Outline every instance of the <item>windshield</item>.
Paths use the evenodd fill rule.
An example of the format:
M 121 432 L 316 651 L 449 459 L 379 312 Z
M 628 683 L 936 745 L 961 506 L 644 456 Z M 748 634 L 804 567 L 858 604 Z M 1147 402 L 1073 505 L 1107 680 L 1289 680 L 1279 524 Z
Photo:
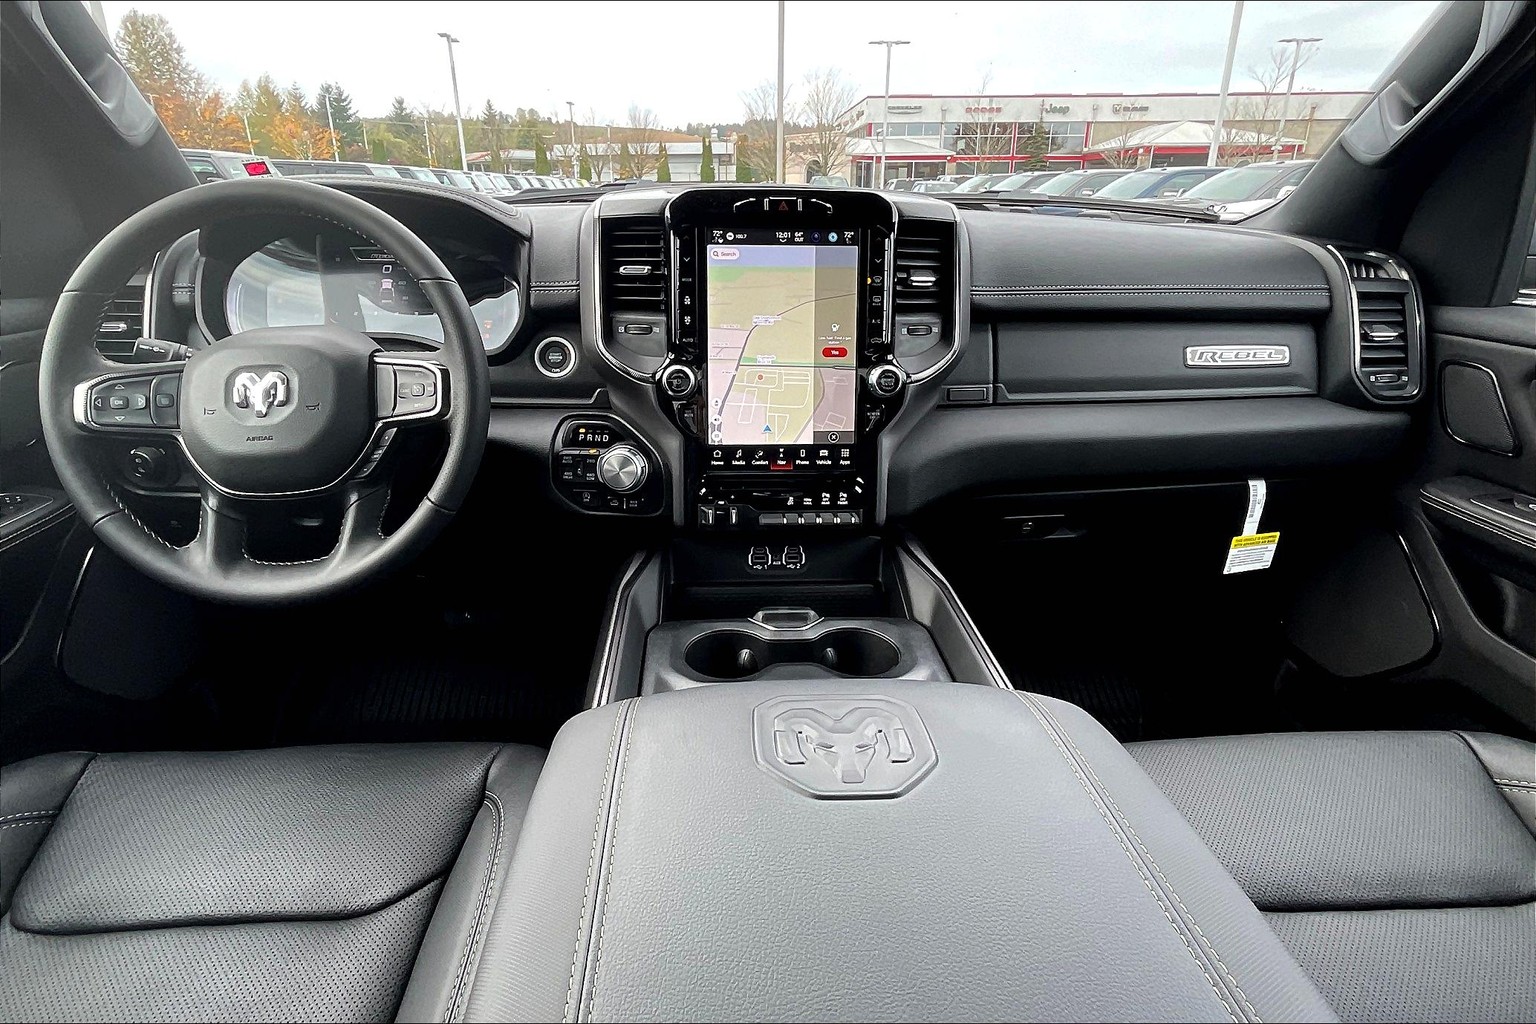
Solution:
M 1033 191 L 1046 195 L 1058 196 L 1063 195 L 1083 185 L 1089 175 L 1084 172 L 1062 174 L 1034 187 Z
M 336 162 L 396 167 L 399 173 L 473 189 L 468 173 L 523 175 L 522 187 L 565 189 L 577 182 L 771 182 L 911 190 L 917 182 L 951 182 L 957 194 L 1029 188 L 1070 199 L 1084 186 L 1072 178 L 1034 179 L 1062 172 L 1243 165 L 1316 159 L 1367 102 L 1370 87 L 1437 6 L 1428 0 L 1246 4 L 1233 34 L 1232 3 L 1169 2 L 1119 6 L 1110 20 L 1091 3 L 867 2 L 795 0 L 784 5 L 784 63 L 779 79 L 778 4 L 762 0 L 703 6 L 674 0 L 608 7 L 579 26 L 581 60 L 572 62 L 570 9 L 560 5 L 500 5 L 452 0 L 369 9 L 341 1 L 188 3 L 104 0 L 95 4 L 125 66 L 179 145 L 191 150 L 226 150 L 294 162 L 293 174 L 338 173 Z M 1222 175 L 1185 194 L 1229 203 L 1245 197 L 1245 180 Z M 638 80 L 631 72 L 635 53 L 710 54 L 707 76 L 689 59 L 655 61 Z M 1139 173 L 1096 190 L 1102 197 L 1132 197 L 1149 178 Z M 503 40 L 518 40 L 515 75 Z M 732 40 L 728 59 L 715 50 L 722 35 Z M 1233 69 L 1224 101 L 1221 73 Z
M 1131 173 L 1108 183 L 1097 190 L 1096 196 L 1102 198 L 1137 198 L 1167 177 L 1169 172 L 1162 170 L 1147 170 Z
M 1270 182 L 1284 172 L 1275 166 L 1253 165 L 1248 167 L 1234 168 L 1212 177 L 1190 189 L 1184 194 L 1185 198 L 1201 199 L 1213 202 L 1235 202 L 1255 197 Z

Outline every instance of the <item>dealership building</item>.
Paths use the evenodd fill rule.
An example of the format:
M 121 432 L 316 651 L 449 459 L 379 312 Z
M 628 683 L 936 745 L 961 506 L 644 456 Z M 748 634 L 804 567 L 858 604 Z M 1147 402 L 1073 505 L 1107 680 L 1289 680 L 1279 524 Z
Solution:
M 990 96 L 891 95 L 887 112 L 884 96 L 865 96 L 844 114 L 841 122 L 853 138 L 849 148 L 850 180 L 859 186 L 872 184 L 883 147 L 887 162 L 886 178 L 928 178 L 948 174 L 1005 172 L 1040 167 L 1064 170 L 1107 163 L 1117 166 L 1177 166 L 1206 164 L 1219 98 L 1215 93 L 1091 93 Z M 1233 92 L 1228 97 L 1221 142 L 1222 162 L 1314 156 L 1321 152 L 1370 96 L 1369 92 L 1296 92 L 1287 104 L 1284 94 Z M 1177 131 L 1147 131 L 1161 125 L 1178 126 Z M 889 136 L 882 139 L 882 125 L 888 114 Z

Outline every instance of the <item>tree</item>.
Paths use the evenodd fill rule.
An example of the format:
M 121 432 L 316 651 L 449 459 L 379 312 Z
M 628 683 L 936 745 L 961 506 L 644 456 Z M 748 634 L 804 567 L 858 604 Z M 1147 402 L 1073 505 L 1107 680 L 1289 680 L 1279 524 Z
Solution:
M 207 81 L 189 61 L 168 20 L 162 14 L 148 15 L 131 9 L 123 18 L 116 37 L 116 47 L 125 68 L 136 85 L 149 101 L 170 135 L 180 145 L 200 145 L 201 127 L 198 114 L 210 91 Z
M 656 182 L 668 183 L 672 181 L 668 154 L 665 143 L 660 143 L 655 175 Z
M 1311 61 L 1318 51 L 1316 43 L 1306 43 L 1295 49 L 1285 46 L 1275 46 L 1270 50 L 1266 63 L 1250 65 L 1247 72 L 1258 88 L 1234 104 L 1229 117 L 1224 121 L 1218 163 L 1231 165 L 1276 156 L 1282 135 L 1288 135 L 1285 127 L 1290 111 L 1286 110 L 1285 87 L 1295 73 Z
M 317 94 L 313 110 L 313 117 L 317 124 L 333 124 L 343 149 L 362 145 L 362 125 L 349 94 L 335 82 L 323 83 Z M 329 121 L 327 121 L 327 98 L 329 98 Z
M 621 141 L 617 156 L 616 178 L 637 178 L 641 176 L 635 169 L 634 156 L 628 145 L 627 141 Z
M 716 171 L 711 139 L 709 135 L 705 134 L 702 140 L 700 163 L 700 182 L 716 182 Z
M 590 182 L 594 180 L 594 172 L 589 154 L 583 145 L 580 152 L 578 178 Z
M 627 129 L 625 142 L 633 144 L 630 153 L 630 177 L 647 178 L 656 167 L 657 150 L 660 137 L 659 120 L 651 109 L 631 103 L 627 115 Z
M 551 166 L 548 154 L 546 150 L 542 136 L 536 136 L 534 147 L 534 174 L 547 175 L 551 173 Z
M 814 165 L 818 174 L 836 175 L 847 161 L 851 140 L 841 123 L 841 117 L 853 104 L 858 95 L 854 85 L 844 80 L 836 69 L 815 69 L 804 77 L 806 97 L 801 106 L 801 116 L 809 129 L 800 136 L 806 140 L 798 150 L 805 156 L 808 170 Z
M 747 135 L 738 133 L 735 139 L 736 162 L 735 179 L 738 183 L 749 183 L 757 180 L 752 167 L 743 155 L 750 152 L 751 141 Z
M 744 109 L 743 131 L 737 136 L 736 157 L 738 168 L 738 180 L 751 181 L 772 181 L 777 173 L 777 155 L 775 151 L 777 135 L 776 85 L 770 81 L 763 81 L 752 89 L 740 94 Z M 787 134 L 791 123 L 798 120 L 798 115 L 786 94 L 785 118 Z M 746 167 L 751 177 L 741 178 L 741 167 Z
M 993 165 L 1006 159 L 1015 147 L 1013 123 L 993 121 L 983 110 L 999 105 L 991 100 L 978 98 L 971 107 L 971 114 L 955 125 L 954 149 L 962 158 L 956 169 L 963 171 L 968 169 L 978 173 L 994 169 Z M 983 73 L 975 94 L 979 97 L 988 96 L 992 75 L 990 65 Z

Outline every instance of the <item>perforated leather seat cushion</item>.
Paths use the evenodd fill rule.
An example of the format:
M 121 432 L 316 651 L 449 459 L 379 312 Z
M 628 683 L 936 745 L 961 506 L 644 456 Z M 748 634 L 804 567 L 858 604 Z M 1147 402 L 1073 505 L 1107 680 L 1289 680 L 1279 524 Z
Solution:
M 272 1019 L 350 1020 L 391 1018 L 400 1006 L 426 931 L 478 813 L 500 794 L 497 834 L 510 806 L 519 821 L 543 752 L 484 744 L 425 744 L 177 754 L 57 755 L 11 766 L 0 777 L 0 817 L 15 828 L 0 833 L 0 865 L 7 869 L 0 896 L 0 1019 L 149 1020 Z M 477 942 L 480 923 L 456 912 L 444 938 L 449 973 Z M 483 900 L 487 882 L 460 882 L 465 904 Z M 477 853 L 463 873 L 480 875 L 492 860 Z
M 1267 916 L 1271 926 L 1345 1020 L 1536 1020 L 1536 823 L 1536 747 L 1507 738 L 1453 733 L 1382 732 L 1243 736 L 1131 744 L 1129 749 Z

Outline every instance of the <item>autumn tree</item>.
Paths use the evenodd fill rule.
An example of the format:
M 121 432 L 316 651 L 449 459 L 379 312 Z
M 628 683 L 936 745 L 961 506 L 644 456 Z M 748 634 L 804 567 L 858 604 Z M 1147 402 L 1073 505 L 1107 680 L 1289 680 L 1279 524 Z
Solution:
M 700 182 L 714 182 L 716 178 L 716 171 L 711 138 L 706 134 L 702 139 L 700 171 Z
M 153 106 L 168 132 L 179 145 L 201 145 L 198 119 L 201 108 L 210 91 L 207 81 L 188 60 L 184 50 L 165 16 L 130 10 L 120 24 L 115 44 L 123 65 L 136 85 Z
M 672 179 L 668 154 L 665 143 L 660 143 L 655 174 L 656 182 L 670 183 Z
M 804 77 L 806 96 L 801 105 L 800 118 L 808 125 L 808 131 L 801 135 L 806 139 L 802 149 L 807 159 L 808 174 L 836 175 L 847 161 L 851 141 L 841 122 L 841 117 L 853 104 L 857 96 L 855 85 L 845 80 L 836 69 L 816 69 Z
M 542 136 L 535 136 L 534 151 L 534 174 L 547 175 L 551 173 L 551 163 Z

